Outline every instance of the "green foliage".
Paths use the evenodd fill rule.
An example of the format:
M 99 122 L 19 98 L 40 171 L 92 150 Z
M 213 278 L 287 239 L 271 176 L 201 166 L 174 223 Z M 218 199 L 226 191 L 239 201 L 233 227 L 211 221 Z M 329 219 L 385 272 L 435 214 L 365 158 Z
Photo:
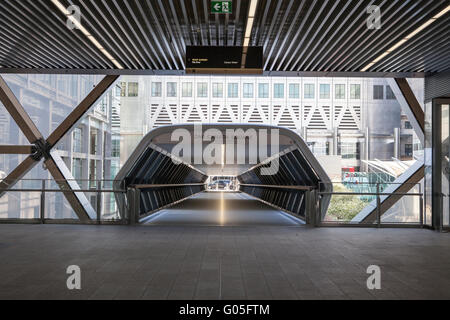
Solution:
M 363 201 L 359 199 L 357 195 L 333 195 L 330 204 L 328 211 L 328 215 L 332 218 L 339 220 L 349 221 L 359 213 L 368 203 Z M 333 192 L 353 192 L 346 188 L 341 184 L 333 184 Z

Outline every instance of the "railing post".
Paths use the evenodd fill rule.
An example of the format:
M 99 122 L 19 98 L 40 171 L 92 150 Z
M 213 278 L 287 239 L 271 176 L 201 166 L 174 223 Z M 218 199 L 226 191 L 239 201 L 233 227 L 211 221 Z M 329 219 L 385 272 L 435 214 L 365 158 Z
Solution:
M 97 224 L 100 224 L 101 222 L 101 204 L 102 200 L 101 187 L 101 181 L 97 181 L 97 189 L 96 206 L 96 211 Z
M 132 225 L 136 224 L 138 220 L 140 209 L 140 189 L 136 188 L 129 188 L 127 192 L 127 198 L 129 207 L 128 210 L 128 214 L 129 224 Z
M 134 224 L 138 223 L 139 219 L 140 209 L 140 194 L 141 192 L 139 188 L 135 188 L 137 189 L 134 189 L 134 194 L 135 198 L 134 198 L 133 223 Z
M 320 219 L 320 204 L 318 195 L 318 191 L 315 189 L 311 189 L 306 191 L 305 192 L 305 209 L 306 207 L 305 217 L 306 223 L 312 226 L 317 227 Z
M 422 190 L 422 186 L 419 182 L 419 195 L 420 193 L 419 200 L 419 208 L 420 218 L 419 216 L 420 222 L 420 227 L 423 228 L 424 224 L 424 202 Z
M 316 201 L 315 202 L 316 206 L 314 207 L 317 208 L 317 212 L 316 215 L 317 219 L 315 222 L 315 226 L 318 227 L 322 222 L 322 213 L 321 198 L 319 192 L 319 190 L 316 190 L 315 193 L 316 197 L 315 198 Z
M 376 185 L 376 194 L 377 211 L 377 227 L 379 228 L 381 225 L 381 207 L 380 190 L 380 185 L 378 182 Z
M 311 212 L 313 208 L 312 209 L 311 202 L 311 190 L 307 190 L 304 195 L 305 199 L 305 220 L 306 224 L 311 224 L 312 222 L 311 220 L 312 212 Z
M 46 183 L 45 179 L 42 179 L 41 187 L 40 206 L 40 220 L 42 224 L 45 222 L 45 193 Z

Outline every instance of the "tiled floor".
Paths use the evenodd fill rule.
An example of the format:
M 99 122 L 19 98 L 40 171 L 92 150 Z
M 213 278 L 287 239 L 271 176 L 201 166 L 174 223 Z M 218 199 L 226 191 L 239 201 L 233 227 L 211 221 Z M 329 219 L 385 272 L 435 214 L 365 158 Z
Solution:
M 58 225 L 0 225 L 0 299 L 11 299 L 204 299 L 386 299 L 450 298 L 450 235 L 426 230 L 403 229 L 322 228 L 266 226 L 247 227 L 157 226 L 80 226 Z M 70 292 L 66 286 L 66 268 L 70 265 L 81 266 L 82 290 Z M 373 263 L 381 267 L 381 290 L 369 291 L 366 287 L 366 268 Z
M 167 209 L 162 210 L 149 218 L 146 224 L 157 225 L 210 226 L 262 226 L 266 225 L 275 226 L 298 226 L 301 221 L 287 214 L 273 208 L 243 193 L 217 192 L 206 192 L 195 195 L 189 199 Z

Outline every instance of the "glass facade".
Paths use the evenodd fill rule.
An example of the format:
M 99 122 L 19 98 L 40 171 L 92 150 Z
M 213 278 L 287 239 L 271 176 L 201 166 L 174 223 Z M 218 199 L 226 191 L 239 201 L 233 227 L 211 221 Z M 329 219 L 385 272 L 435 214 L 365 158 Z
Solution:
M 192 82 L 183 82 L 182 85 L 182 97 L 192 97 Z
M 177 83 L 175 82 L 167 82 L 167 97 L 176 97 L 177 95 Z
M 409 121 L 396 100 L 390 99 L 386 81 L 381 79 L 285 78 L 190 76 L 123 76 L 117 86 L 91 111 L 92 115 L 83 120 L 57 146 L 65 163 L 75 179 L 79 181 L 81 187 L 93 187 L 81 181 L 94 177 L 98 179 L 114 177 L 142 137 L 151 129 L 162 125 L 192 122 L 210 123 L 223 121 L 235 123 L 261 123 L 287 127 L 303 136 L 314 154 L 320 158 L 324 168 L 333 181 L 351 180 L 362 182 L 377 178 L 381 181 L 394 181 L 400 174 L 393 174 L 394 156 L 407 167 L 418 161 L 421 150 Z M 46 124 L 41 119 L 41 111 L 49 102 L 43 102 L 29 93 L 27 88 L 21 95 L 28 112 L 37 125 L 49 134 L 66 116 L 55 112 Z M 76 91 L 55 76 L 43 78 L 44 83 L 55 83 L 66 93 L 88 91 L 92 88 L 92 81 L 77 85 Z M 19 144 L 26 141 L 21 133 L 13 123 L 4 121 L 0 127 L 4 137 L 19 137 L 12 143 Z M 0 160 L 5 175 L 9 172 L 8 163 L 18 162 L 20 157 L 5 155 Z M 16 91 L 27 85 L 27 81 L 17 77 Z M 67 115 L 77 102 L 68 101 Z M 394 129 L 400 130 L 400 141 L 395 141 Z M 30 173 L 29 177 L 39 177 L 42 175 Z M 52 104 L 59 107 L 61 100 Z M 274 102 L 271 98 L 286 100 Z M 367 206 L 371 201 L 362 200 Z M 71 212 L 62 216 L 72 216 Z
M 152 97 L 161 97 L 162 95 L 162 86 L 161 82 L 153 82 L 152 85 Z
M 253 83 L 244 83 L 243 86 L 243 98 L 253 98 Z
M 338 99 L 345 99 L 345 85 L 341 84 L 336 84 L 335 87 L 335 98 Z
M 304 87 L 304 98 L 307 99 L 314 99 L 315 97 L 315 88 L 314 84 L 305 84 Z
M 197 97 L 201 98 L 205 98 L 208 97 L 208 83 L 204 82 L 201 82 L 197 84 Z
M 239 87 L 238 83 L 229 83 L 228 86 L 228 98 L 238 98 L 239 92 Z
M 213 96 L 215 98 L 222 98 L 223 96 L 223 85 L 224 84 L 215 82 L 215 83 L 212 84 Z
M 359 84 L 351 84 L 350 87 L 350 99 L 360 99 L 361 97 L 361 85 Z
M 374 85 L 373 88 L 373 99 L 376 100 L 383 100 L 384 98 L 384 86 L 382 85 Z
M 280 99 L 284 98 L 284 84 L 280 83 L 275 83 L 274 86 L 274 98 L 276 98 Z
M 262 99 L 269 98 L 269 84 L 267 83 L 259 83 L 258 86 L 258 98 Z
M 330 99 L 330 85 L 328 84 L 320 84 L 320 99 Z M 310 94 L 309 96 L 311 96 Z M 311 88 L 310 89 L 311 91 Z

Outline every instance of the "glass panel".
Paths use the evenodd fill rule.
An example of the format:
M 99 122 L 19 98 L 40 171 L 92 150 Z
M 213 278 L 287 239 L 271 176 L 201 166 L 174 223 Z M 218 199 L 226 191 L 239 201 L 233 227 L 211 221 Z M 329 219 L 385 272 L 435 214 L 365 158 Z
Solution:
M 253 83 L 244 83 L 243 86 L 243 98 L 253 98 Z
M 269 96 L 269 84 L 267 83 L 260 83 L 258 86 L 258 97 L 261 98 L 268 98 Z
M 420 196 L 410 195 L 412 196 L 404 196 L 399 199 L 395 204 L 382 215 L 381 220 L 382 223 L 413 223 L 417 224 L 420 223 Z M 410 194 L 419 193 L 420 187 L 416 186 L 408 192 Z
M 425 212 L 424 223 L 427 225 L 431 226 L 432 222 L 432 176 L 433 172 L 432 163 L 432 103 L 430 102 L 425 104 L 425 146 L 424 150 L 425 172 L 425 186 L 424 190 L 425 194 L 424 200 L 425 204 L 424 208 Z
M 177 95 L 177 83 L 175 82 L 167 82 L 167 97 L 176 97 Z
M 192 97 L 192 83 L 190 82 L 183 82 L 182 85 L 182 97 Z
M 3 77 L 23 107 L 44 137 L 48 137 L 53 131 L 92 90 L 101 80 L 104 77 L 100 75 L 66 75 L 32 74 L 5 74 Z
M 320 84 L 320 99 L 330 99 L 330 85 L 328 84 Z M 305 97 L 306 99 L 306 94 Z M 306 90 L 306 87 L 305 88 Z
M 442 209 L 443 215 L 443 226 L 449 226 L 450 202 L 450 164 L 449 165 L 450 157 L 450 142 L 449 140 L 450 136 L 449 105 L 442 105 L 442 115 L 441 113 L 442 121 L 442 132 L 441 136 L 442 142 L 442 183 L 443 205 Z

